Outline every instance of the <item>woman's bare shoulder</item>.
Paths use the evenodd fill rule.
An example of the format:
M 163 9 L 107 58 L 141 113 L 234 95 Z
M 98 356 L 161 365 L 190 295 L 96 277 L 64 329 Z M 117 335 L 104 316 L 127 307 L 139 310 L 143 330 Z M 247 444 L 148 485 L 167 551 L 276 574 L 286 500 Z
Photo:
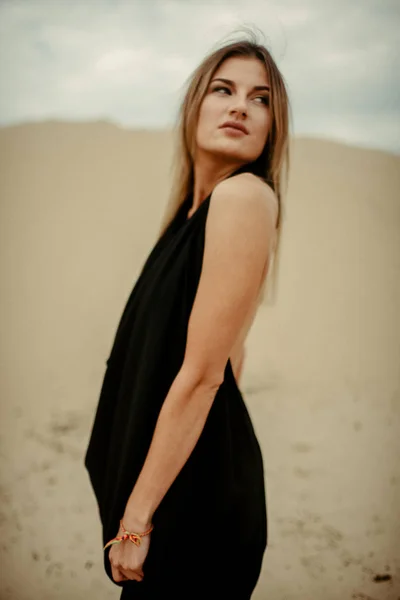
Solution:
M 241 198 L 245 201 L 251 198 L 256 198 L 260 202 L 265 203 L 269 211 L 271 210 L 275 223 L 278 215 L 279 205 L 277 196 L 271 186 L 266 183 L 263 179 L 249 172 L 234 175 L 222 181 L 215 186 L 212 196 L 219 197 L 224 197 L 228 199 L 234 197 Z

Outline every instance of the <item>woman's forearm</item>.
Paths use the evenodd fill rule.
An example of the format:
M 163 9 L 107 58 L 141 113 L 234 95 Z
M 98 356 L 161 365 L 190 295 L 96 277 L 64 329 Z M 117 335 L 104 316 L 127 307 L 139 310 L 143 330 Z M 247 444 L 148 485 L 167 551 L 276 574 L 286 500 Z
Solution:
M 129 530 L 128 522 L 135 526 L 147 527 L 151 522 L 153 514 L 192 452 L 204 427 L 209 412 L 221 382 L 210 381 L 203 378 L 199 380 L 181 370 L 175 379 L 164 402 L 158 418 L 149 450 L 142 469 L 127 503 L 124 515 L 125 525 Z

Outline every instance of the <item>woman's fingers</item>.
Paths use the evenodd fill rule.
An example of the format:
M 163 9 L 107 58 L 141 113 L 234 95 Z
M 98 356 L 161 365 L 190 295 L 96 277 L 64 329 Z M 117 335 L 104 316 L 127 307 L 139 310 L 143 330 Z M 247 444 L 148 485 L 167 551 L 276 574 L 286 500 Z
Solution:
M 121 571 L 120 569 L 113 565 L 111 565 L 112 575 L 113 578 L 115 582 L 118 582 L 125 581 L 127 578 Z
M 119 582 L 127 580 L 134 580 L 141 581 L 144 576 L 143 570 L 139 568 L 138 571 L 120 567 L 120 565 L 116 566 L 112 564 L 111 566 L 112 574 L 114 581 Z
M 143 575 L 135 571 L 127 569 L 124 569 L 120 568 L 120 570 L 124 577 L 125 577 L 130 580 L 133 580 L 140 581 L 143 579 Z

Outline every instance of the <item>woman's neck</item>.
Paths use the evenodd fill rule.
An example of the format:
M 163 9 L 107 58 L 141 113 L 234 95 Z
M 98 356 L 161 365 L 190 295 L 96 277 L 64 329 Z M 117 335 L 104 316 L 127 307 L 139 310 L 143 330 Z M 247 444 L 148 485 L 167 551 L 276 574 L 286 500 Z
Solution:
M 212 160 L 203 160 L 195 162 L 194 171 L 194 182 L 192 198 L 192 205 L 189 212 L 189 216 L 194 213 L 205 199 L 210 195 L 217 184 L 228 177 L 241 167 L 240 165 L 231 163 L 217 164 L 215 158 Z

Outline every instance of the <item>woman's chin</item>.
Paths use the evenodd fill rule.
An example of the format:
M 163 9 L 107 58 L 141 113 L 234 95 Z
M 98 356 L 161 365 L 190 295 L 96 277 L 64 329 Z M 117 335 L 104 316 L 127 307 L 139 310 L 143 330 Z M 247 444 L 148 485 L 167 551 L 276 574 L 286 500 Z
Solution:
M 220 143 L 216 144 L 211 147 L 207 148 L 207 152 L 214 155 L 219 158 L 234 159 L 241 162 L 248 162 L 251 160 L 243 150 L 243 146 L 237 143 L 234 143 L 234 139 L 233 141 L 228 140 L 224 143 Z

